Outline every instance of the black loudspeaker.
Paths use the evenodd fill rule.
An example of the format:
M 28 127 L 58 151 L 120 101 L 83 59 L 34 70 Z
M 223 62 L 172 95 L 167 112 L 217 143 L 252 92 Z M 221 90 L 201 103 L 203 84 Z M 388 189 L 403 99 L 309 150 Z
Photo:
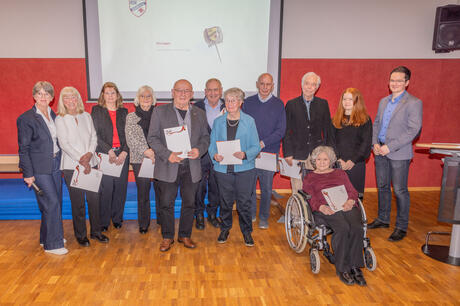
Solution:
M 433 43 L 432 48 L 436 53 L 442 53 L 449 52 L 460 49 L 460 5 L 445 5 L 447 6 L 438 7 L 436 10 L 436 15 L 434 27 Z

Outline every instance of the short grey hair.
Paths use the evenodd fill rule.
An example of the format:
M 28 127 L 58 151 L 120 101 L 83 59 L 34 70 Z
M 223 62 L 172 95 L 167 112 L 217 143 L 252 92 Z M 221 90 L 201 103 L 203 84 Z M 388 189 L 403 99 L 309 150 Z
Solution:
M 136 96 L 134 100 L 134 105 L 137 106 L 139 105 L 139 98 L 142 92 L 147 90 L 148 91 L 151 93 L 153 100 L 153 105 L 156 105 L 156 97 L 153 88 L 147 85 L 142 85 L 138 90 L 136 94 Z
M 42 88 L 45 92 L 47 92 L 53 99 L 54 97 L 54 88 L 50 82 L 46 81 L 38 81 L 34 86 L 32 92 L 34 97 Z
M 322 153 L 326 153 L 326 154 L 330 160 L 330 164 L 329 167 L 332 168 L 332 166 L 337 160 L 336 154 L 335 153 L 332 147 L 328 146 L 317 146 L 313 151 L 310 156 L 310 162 L 314 169 L 316 169 L 316 160 L 318 156 Z
M 321 79 L 320 76 L 313 72 L 307 72 L 307 73 L 303 75 L 301 82 L 301 87 L 302 87 L 306 79 L 311 76 L 315 76 L 317 79 L 317 89 L 318 89 L 321 83 Z
M 240 88 L 232 87 L 234 88 L 227 89 L 224 93 L 224 98 L 225 100 L 227 96 L 231 96 L 234 97 L 243 102 L 244 100 L 245 94 Z

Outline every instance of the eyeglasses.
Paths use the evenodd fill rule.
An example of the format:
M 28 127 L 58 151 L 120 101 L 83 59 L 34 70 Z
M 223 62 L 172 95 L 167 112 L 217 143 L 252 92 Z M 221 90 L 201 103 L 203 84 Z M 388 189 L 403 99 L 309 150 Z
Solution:
M 65 99 L 75 99 L 78 98 L 74 95 L 63 95 L 62 98 Z
M 175 92 L 179 94 L 187 94 L 187 95 L 192 93 L 192 90 L 185 89 L 185 90 L 178 89 L 174 89 Z
M 398 80 L 390 79 L 389 83 L 390 82 L 391 83 L 402 84 L 406 82 L 406 80 Z
M 240 100 L 236 99 L 229 99 L 225 100 L 225 103 L 228 104 L 236 104 L 240 102 Z
M 50 97 L 51 95 L 47 92 L 43 93 L 41 92 L 37 92 L 36 95 L 37 96 L 41 98 L 42 97 Z
M 152 98 L 152 95 L 140 95 L 139 97 L 144 99 L 148 99 Z

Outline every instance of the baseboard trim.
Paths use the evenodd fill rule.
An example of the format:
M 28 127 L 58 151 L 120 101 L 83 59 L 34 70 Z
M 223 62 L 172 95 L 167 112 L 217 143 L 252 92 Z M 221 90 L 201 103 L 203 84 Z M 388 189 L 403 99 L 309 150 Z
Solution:
M 409 187 L 408 190 L 411 191 L 440 191 L 441 189 L 441 187 Z M 291 193 L 291 189 L 274 189 L 276 192 L 281 193 Z M 365 192 L 377 192 L 377 188 L 375 187 L 371 188 L 365 188 Z M 260 190 L 257 190 L 258 193 L 260 193 Z

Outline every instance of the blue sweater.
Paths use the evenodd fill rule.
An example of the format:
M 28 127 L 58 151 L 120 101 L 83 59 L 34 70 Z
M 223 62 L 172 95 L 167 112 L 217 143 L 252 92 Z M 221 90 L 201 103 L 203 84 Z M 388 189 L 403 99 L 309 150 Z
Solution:
M 286 117 L 284 103 L 277 97 L 273 96 L 267 101 L 263 103 L 259 100 L 258 94 L 246 98 L 241 109 L 254 118 L 260 140 L 264 143 L 265 147 L 261 150 L 264 152 L 275 153 L 279 153 L 280 147 L 280 143 L 285 134 L 286 126 Z
M 253 169 L 255 166 L 255 159 L 260 151 L 259 139 L 253 118 L 240 110 L 240 120 L 237 129 L 235 140 L 240 139 L 241 152 L 245 152 L 246 156 L 241 165 L 234 165 L 234 172 L 240 172 Z M 213 158 L 217 151 L 216 141 L 227 141 L 227 112 L 225 114 L 216 118 L 212 128 L 210 145 L 208 149 L 209 156 L 210 156 L 214 165 L 214 170 L 223 173 L 227 173 L 227 165 L 221 165 Z

